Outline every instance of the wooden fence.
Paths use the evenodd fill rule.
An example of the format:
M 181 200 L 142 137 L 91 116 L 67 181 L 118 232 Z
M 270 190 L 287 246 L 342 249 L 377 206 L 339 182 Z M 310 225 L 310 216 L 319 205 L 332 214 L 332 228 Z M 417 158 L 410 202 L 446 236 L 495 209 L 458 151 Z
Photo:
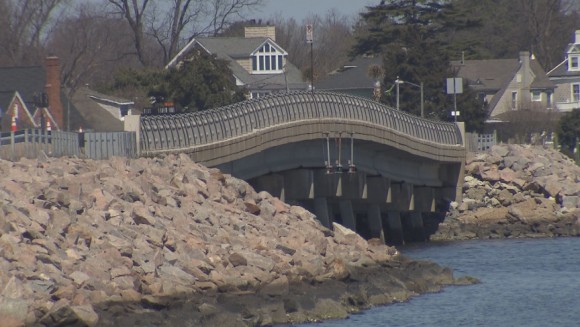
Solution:
M 50 131 L 35 129 L 27 129 L 14 132 L 4 133 L 0 134 L 0 159 L 16 161 L 22 158 L 36 158 L 42 154 L 53 157 L 72 156 L 99 160 L 103 159 L 107 159 L 113 156 L 136 157 L 137 152 L 136 136 L 134 132 L 108 132 L 104 133 L 84 132 L 80 133 L 74 132 Z

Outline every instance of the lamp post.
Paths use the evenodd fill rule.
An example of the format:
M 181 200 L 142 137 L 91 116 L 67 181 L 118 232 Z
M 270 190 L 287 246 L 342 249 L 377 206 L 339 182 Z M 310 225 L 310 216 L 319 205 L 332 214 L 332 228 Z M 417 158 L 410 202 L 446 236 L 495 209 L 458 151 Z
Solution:
M 397 79 L 395 80 L 397 96 L 397 110 L 399 110 L 399 84 L 403 84 L 405 83 L 419 88 L 420 90 L 420 97 L 421 113 L 421 117 L 424 118 L 424 91 L 423 82 L 420 82 L 420 84 L 416 84 L 411 82 L 400 80 L 398 76 L 397 75 Z

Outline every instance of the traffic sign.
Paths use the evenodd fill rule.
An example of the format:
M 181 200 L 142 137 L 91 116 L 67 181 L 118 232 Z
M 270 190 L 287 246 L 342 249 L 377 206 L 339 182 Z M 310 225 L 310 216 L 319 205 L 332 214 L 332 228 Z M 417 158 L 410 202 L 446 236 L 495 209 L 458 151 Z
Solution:
M 306 27 L 306 39 L 307 43 L 313 43 L 313 25 L 311 24 L 307 24 Z

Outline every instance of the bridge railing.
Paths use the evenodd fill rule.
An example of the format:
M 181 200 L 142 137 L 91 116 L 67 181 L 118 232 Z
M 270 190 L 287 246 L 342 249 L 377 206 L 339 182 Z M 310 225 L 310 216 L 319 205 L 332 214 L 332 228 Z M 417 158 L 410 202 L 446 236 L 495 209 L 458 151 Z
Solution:
M 416 138 L 441 144 L 452 145 L 463 144 L 461 132 L 455 124 L 424 119 L 386 106 L 371 100 L 358 97 L 327 92 L 296 92 L 276 94 L 262 98 L 250 100 L 215 109 L 192 113 L 157 116 L 141 116 L 141 149 L 145 152 L 160 150 L 180 149 L 207 144 L 251 133 L 252 131 L 292 122 L 315 119 L 340 119 L 366 122 L 409 135 Z

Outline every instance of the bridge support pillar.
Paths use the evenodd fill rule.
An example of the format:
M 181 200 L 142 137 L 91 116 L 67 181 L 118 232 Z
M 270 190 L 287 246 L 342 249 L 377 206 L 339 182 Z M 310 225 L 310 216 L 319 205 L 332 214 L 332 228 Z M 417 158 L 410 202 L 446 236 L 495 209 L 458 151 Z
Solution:
M 346 199 L 356 200 L 361 199 L 367 199 L 368 195 L 367 188 L 367 178 L 366 173 L 362 172 L 351 172 L 347 173 L 343 173 L 341 178 L 342 182 L 342 197 Z
M 284 181 L 285 196 L 287 200 L 295 200 L 314 199 L 314 177 L 313 170 L 309 169 L 297 169 L 293 170 L 287 171 L 283 173 Z
M 354 231 L 356 231 L 356 217 L 355 217 L 351 201 L 340 201 L 339 205 L 340 209 L 340 213 L 342 220 L 342 225 Z
M 378 204 L 370 204 L 368 208 L 367 215 L 369 224 L 370 236 L 372 238 L 380 238 L 383 243 L 385 242 L 384 230 L 383 229 L 382 219 L 380 207 Z
M 410 212 L 406 226 L 406 230 L 405 232 L 406 236 L 406 240 L 410 242 L 425 242 L 425 233 L 424 224 L 421 212 Z
M 369 202 L 379 204 L 392 203 L 392 192 L 391 183 L 389 179 L 383 177 L 377 176 L 367 177 L 366 180 L 367 181 L 366 186 L 367 184 L 366 194 Z
M 314 212 L 317 218 L 321 223 L 324 227 L 331 228 L 332 223 L 329 211 L 328 203 L 327 198 L 323 197 L 318 197 L 314 199 Z
M 414 185 L 407 183 L 392 183 L 391 187 L 392 191 L 392 202 L 390 206 L 393 210 L 397 210 L 403 212 L 408 211 L 415 210 L 415 204 Z
M 415 198 L 414 197 L 415 203 L 415 210 L 422 212 L 434 212 L 436 208 L 435 192 L 432 187 L 420 186 L 415 186 L 414 190 Z
M 326 170 L 319 169 L 314 172 L 314 187 L 315 197 L 340 197 L 343 195 L 342 188 L 342 173 L 327 173 Z
M 389 244 L 404 244 L 403 228 L 402 225 L 400 213 L 399 211 L 389 210 L 387 216 L 387 240 Z
M 273 174 L 271 175 L 261 176 L 250 181 L 250 183 L 256 190 L 265 191 L 269 193 L 273 196 L 278 197 L 282 201 L 286 201 L 285 190 L 285 186 L 284 176 L 277 174 Z

